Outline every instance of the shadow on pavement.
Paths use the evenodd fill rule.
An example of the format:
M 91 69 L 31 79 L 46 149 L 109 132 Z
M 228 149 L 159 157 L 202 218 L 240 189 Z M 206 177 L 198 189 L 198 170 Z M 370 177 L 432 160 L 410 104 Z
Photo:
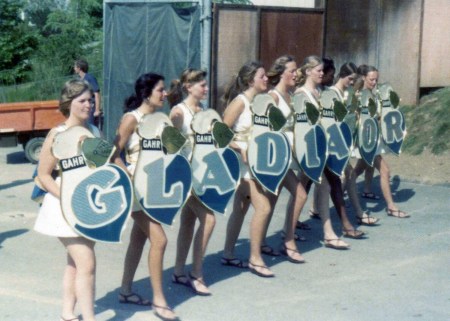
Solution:
M 0 185 L 0 190 L 4 190 L 10 188 L 22 185 L 29 183 L 33 181 L 33 179 L 29 178 L 31 179 L 22 180 L 18 180 L 11 182 L 7 184 Z
M 1 245 L 6 239 L 18 236 L 27 232 L 28 232 L 28 229 L 16 229 L 18 230 L 13 230 L 0 233 L 0 248 L 2 248 L 2 245 Z
M 15 152 L 11 153 L 6 156 L 6 160 L 7 164 L 11 165 L 16 164 L 25 164 L 30 162 L 26 159 L 25 154 L 23 151 L 18 151 L 20 152 Z

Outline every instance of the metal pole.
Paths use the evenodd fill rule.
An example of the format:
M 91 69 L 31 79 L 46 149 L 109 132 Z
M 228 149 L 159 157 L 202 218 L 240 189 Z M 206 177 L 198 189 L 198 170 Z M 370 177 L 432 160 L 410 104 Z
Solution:
M 211 65 L 210 67 L 211 55 L 211 46 L 212 10 L 212 5 L 211 0 L 201 0 L 201 15 L 200 19 L 201 25 L 201 68 L 208 71 L 207 81 L 209 88 L 211 88 L 210 77 Z M 209 91 L 207 101 L 211 104 L 210 93 Z

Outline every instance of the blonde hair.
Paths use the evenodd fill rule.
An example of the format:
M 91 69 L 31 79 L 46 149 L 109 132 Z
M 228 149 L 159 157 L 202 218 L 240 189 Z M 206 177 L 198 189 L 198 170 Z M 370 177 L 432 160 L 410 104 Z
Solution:
M 267 73 L 267 76 L 269 80 L 269 82 L 272 86 L 276 86 L 279 83 L 281 75 L 282 75 L 286 68 L 286 64 L 290 62 L 294 62 L 295 61 L 293 57 L 289 55 L 283 55 L 276 59 L 272 65 Z
M 86 81 L 77 79 L 73 79 L 68 81 L 64 84 L 63 90 L 62 88 L 59 103 L 59 109 L 62 114 L 66 117 L 70 117 L 70 108 L 72 101 L 86 92 L 89 91 L 91 95 L 93 94 L 92 89 Z
M 206 79 L 207 73 L 206 71 L 197 69 L 187 68 L 189 69 L 184 70 L 181 75 L 179 79 L 176 79 L 171 82 L 171 87 L 167 97 L 170 104 L 172 108 L 174 106 L 183 100 L 183 95 L 187 95 L 187 85 L 191 85 L 202 81 Z
M 306 70 L 314 68 L 323 63 L 322 59 L 320 57 L 313 55 L 312 55 L 305 58 L 301 67 L 297 69 L 296 74 L 297 72 L 296 82 L 298 87 L 299 86 L 303 86 L 306 81 L 307 77 Z

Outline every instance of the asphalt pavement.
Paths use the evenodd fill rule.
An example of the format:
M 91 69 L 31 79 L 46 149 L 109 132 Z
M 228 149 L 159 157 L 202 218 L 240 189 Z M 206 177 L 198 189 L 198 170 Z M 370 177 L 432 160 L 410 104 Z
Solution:
M 213 294 L 209 297 L 197 297 L 186 287 L 172 284 L 170 278 L 173 272 L 176 239 L 179 221 L 166 229 L 169 241 L 164 260 L 164 289 L 169 302 L 183 321 L 246 320 L 250 321 L 307 320 L 353 320 L 358 321 L 399 320 L 450 321 L 450 186 L 429 186 L 397 179 L 392 181 L 394 199 L 400 208 L 412 215 L 410 219 L 399 219 L 386 216 L 384 201 L 362 202 L 373 215 L 381 219 L 379 226 L 359 228 L 367 233 L 367 238 L 360 240 L 346 240 L 352 245 L 349 251 L 339 251 L 323 247 L 320 221 L 307 217 L 308 204 L 303 211 L 301 219 L 313 228 L 309 231 L 299 231 L 308 240 L 297 244 L 307 262 L 299 265 L 288 262 L 282 257 L 266 257 L 266 262 L 277 276 L 271 279 L 260 278 L 245 270 L 220 265 L 228 215 L 217 215 L 216 227 L 206 254 L 204 266 L 205 279 Z M 0 321 L 55 321 L 59 319 L 61 308 L 61 284 L 65 258 L 64 249 L 57 239 L 36 233 L 32 230 L 39 206 L 29 199 L 33 184 L 31 177 L 35 165 L 28 164 L 20 147 L 0 149 Z M 121 279 L 123 262 L 131 226 L 130 221 L 119 244 L 97 244 L 96 312 L 98 321 L 123 321 L 158 320 L 149 309 L 119 303 L 117 297 Z M 276 248 L 281 244 L 280 232 L 288 195 L 283 191 L 268 233 L 268 243 Z M 152 299 L 145 256 L 139 266 L 133 288 L 143 296 Z M 237 257 L 246 258 L 249 252 L 249 230 L 250 212 L 246 220 L 236 248 Z M 380 195 L 378 175 L 374 182 L 374 191 Z M 332 218 L 337 223 L 337 216 L 332 208 Z M 336 231 L 341 233 L 340 225 L 336 223 Z M 353 220 L 353 210 L 348 209 Z

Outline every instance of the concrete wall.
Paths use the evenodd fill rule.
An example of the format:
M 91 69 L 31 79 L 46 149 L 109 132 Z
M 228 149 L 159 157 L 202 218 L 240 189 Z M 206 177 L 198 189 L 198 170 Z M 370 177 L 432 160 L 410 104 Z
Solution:
M 421 58 L 420 83 L 420 87 L 431 87 L 450 86 L 450 7 L 450 0 L 425 0 L 424 7 L 424 13 Z

